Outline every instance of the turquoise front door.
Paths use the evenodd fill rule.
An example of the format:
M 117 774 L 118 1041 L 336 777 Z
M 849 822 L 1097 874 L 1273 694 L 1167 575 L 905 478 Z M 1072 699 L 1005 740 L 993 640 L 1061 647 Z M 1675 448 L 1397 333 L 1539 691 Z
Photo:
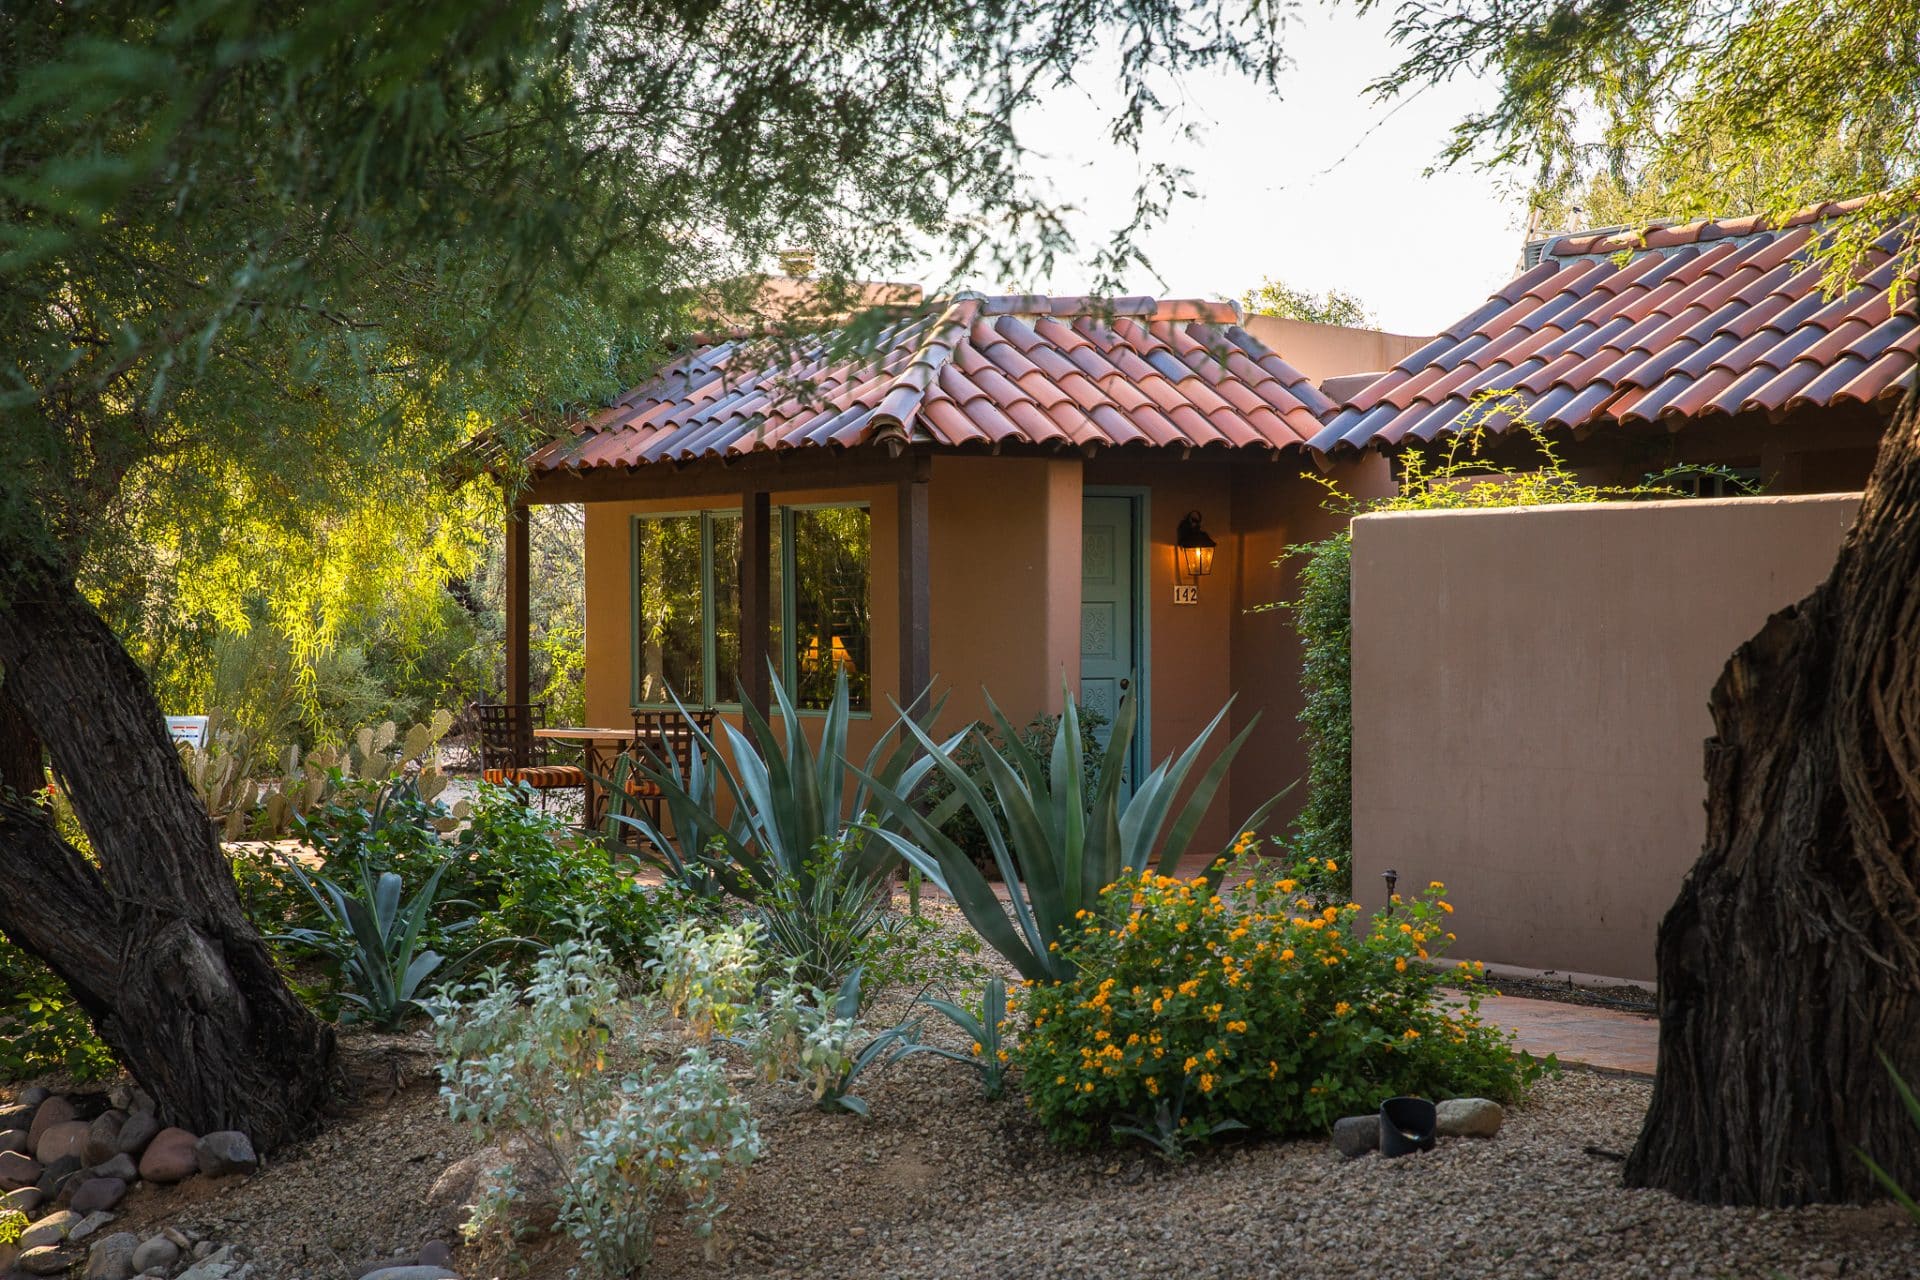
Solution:
M 1089 495 L 1083 498 L 1080 702 L 1082 707 L 1105 718 L 1106 723 L 1097 733 L 1104 747 L 1123 695 L 1145 692 L 1136 688 L 1140 635 L 1136 584 L 1139 498 L 1119 495 Z M 1138 773 L 1142 718 L 1136 713 L 1136 730 L 1128 761 L 1127 783 Z

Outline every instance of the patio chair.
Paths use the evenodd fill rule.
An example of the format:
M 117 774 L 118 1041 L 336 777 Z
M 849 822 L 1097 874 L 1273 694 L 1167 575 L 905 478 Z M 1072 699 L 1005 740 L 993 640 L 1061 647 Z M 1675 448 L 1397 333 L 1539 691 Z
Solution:
M 540 795 L 543 811 L 549 791 L 579 789 L 584 794 L 587 780 L 583 767 L 549 762 L 550 741 L 534 736 L 534 730 L 546 727 L 546 704 L 537 702 L 521 704 L 473 704 L 478 719 L 482 776 L 486 782 L 497 784 L 517 783 L 530 787 Z
M 701 735 L 710 735 L 716 716 L 712 709 L 692 710 L 683 715 L 679 710 L 637 710 L 633 712 L 634 743 L 631 749 L 636 758 L 672 764 L 684 780 L 689 774 L 696 740 L 693 731 L 696 727 Z M 629 800 L 643 808 L 656 830 L 661 826 L 664 796 L 659 785 L 639 772 L 631 772 L 627 778 L 625 788 Z

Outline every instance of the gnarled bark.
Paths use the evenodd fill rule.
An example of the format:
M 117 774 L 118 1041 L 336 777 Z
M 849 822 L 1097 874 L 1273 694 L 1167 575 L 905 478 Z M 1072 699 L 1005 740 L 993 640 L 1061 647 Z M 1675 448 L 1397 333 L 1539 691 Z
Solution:
M 1661 1027 L 1657 1082 L 1645 1127 L 1624 1171 L 1628 1182 L 1710 1202 L 1773 1205 L 1868 1199 L 1879 1191 L 1859 1153 L 1865 1151 L 1909 1187 L 1920 1189 L 1920 1136 L 1904 1114 L 1878 1054 L 1884 1052 L 1906 1079 L 1920 1087 L 1920 418 L 1911 399 L 1887 436 L 1858 517 L 1828 581 L 1801 603 L 1776 615 L 1731 658 L 1711 696 L 1716 735 L 1707 743 L 1708 825 L 1704 851 L 1660 928 L 1657 947 Z
M 240 1128 L 265 1150 L 308 1127 L 330 1084 L 334 1036 L 291 993 L 240 905 L 233 879 L 205 811 L 185 776 L 144 673 L 60 569 L 16 548 L 0 548 L 0 658 L 13 699 L 47 748 L 92 846 L 97 866 L 59 838 L 41 810 L 17 797 L 0 802 L 0 859 L 8 884 L 0 896 L 0 929 L 21 948 L 44 960 L 70 986 L 102 1037 L 154 1097 L 164 1119 L 198 1132 Z

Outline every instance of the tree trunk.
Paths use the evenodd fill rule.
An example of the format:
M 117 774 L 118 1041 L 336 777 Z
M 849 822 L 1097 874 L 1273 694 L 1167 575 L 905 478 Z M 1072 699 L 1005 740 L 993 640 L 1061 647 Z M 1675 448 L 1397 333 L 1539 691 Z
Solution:
M 1859 1153 L 1865 1151 L 1910 1189 L 1920 1192 L 1920 1134 L 1904 1114 L 1879 1055 L 1920 1088 L 1920 413 L 1912 396 L 1887 434 L 1857 519 L 1828 581 L 1804 601 L 1776 615 L 1731 658 L 1710 698 L 1717 734 L 1706 743 L 1707 831 L 1704 851 L 1658 931 L 1660 1043 L 1653 1103 L 1625 1171 L 1626 1182 L 1708 1202 L 1773 1205 L 1869 1199 L 1880 1191 Z
M 0 928 L 19 947 L 45 961 L 70 986 L 102 1037 L 156 1101 L 163 1119 L 197 1132 L 240 1129 L 265 1151 L 308 1128 L 332 1081 L 334 1035 L 290 991 L 240 905 L 233 878 L 205 811 L 182 770 L 145 674 L 61 570 L 18 546 L 0 548 L 0 655 L 9 692 L 44 743 L 91 844 L 97 866 L 58 838 L 41 810 L 17 797 L 0 802 L 0 858 L 8 883 L 0 898 Z
M 23 797 L 46 787 L 46 776 L 41 743 L 15 701 L 4 677 L 0 677 L 0 794 L 9 789 Z

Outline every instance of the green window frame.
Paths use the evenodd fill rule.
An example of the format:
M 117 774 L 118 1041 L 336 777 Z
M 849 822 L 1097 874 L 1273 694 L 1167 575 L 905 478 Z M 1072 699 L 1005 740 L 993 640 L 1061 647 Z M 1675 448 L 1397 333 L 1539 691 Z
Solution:
M 740 514 L 738 507 L 638 513 L 630 520 L 630 703 L 635 709 L 671 707 L 668 664 L 698 654 L 698 687 L 672 689 L 688 705 L 738 711 L 737 671 L 724 670 L 728 658 L 738 662 L 737 542 Z M 857 502 L 785 505 L 770 512 L 772 542 L 770 596 L 774 604 L 770 642 L 783 682 L 806 714 L 824 712 L 831 687 L 831 658 L 823 658 L 821 639 L 850 669 L 851 709 L 860 716 L 871 715 L 871 504 Z M 655 639 L 649 653 L 645 567 L 650 526 L 692 521 L 677 531 L 682 541 L 697 539 L 696 609 L 680 612 L 678 646 Z M 865 519 L 836 531 L 826 528 L 835 512 L 859 512 Z M 686 624 L 697 617 L 697 640 L 690 644 Z M 664 553 L 685 557 L 691 546 Z M 857 559 L 858 582 L 848 579 Z M 805 555 L 797 544 L 808 541 Z

